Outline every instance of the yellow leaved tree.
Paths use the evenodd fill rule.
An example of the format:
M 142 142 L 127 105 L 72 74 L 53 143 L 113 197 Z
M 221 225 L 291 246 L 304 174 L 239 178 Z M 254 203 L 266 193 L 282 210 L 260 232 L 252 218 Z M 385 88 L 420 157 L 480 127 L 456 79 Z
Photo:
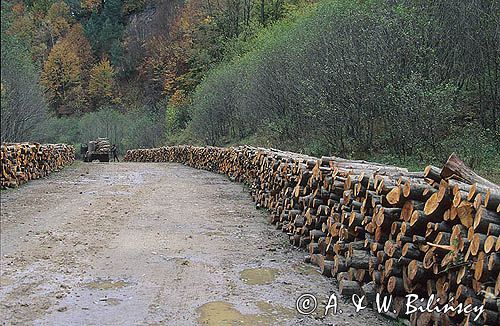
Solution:
M 114 104 L 118 104 L 120 101 L 119 97 L 115 96 L 116 91 L 115 76 L 115 72 L 110 62 L 106 57 L 93 66 L 90 71 L 88 94 L 93 105 L 97 108 Z
M 41 84 L 45 87 L 48 101 L 50 105 L 58 116 L 69 115 L 76 113 L 85 101 L 85 96 L 82 84 L 82 74 L 80 66 L 80 61 L 78 56 L 66 42 L 58 42 L 52 49 L 44 65 L 41 77 Z

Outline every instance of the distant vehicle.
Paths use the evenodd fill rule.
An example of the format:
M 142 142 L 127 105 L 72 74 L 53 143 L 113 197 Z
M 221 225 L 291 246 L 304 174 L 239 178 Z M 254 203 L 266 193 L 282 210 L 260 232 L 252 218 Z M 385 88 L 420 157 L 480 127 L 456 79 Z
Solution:
M 81 144 L 81 149 L 80 153 L 84 156 L 83 157 L 84 162 L 91 162 L 95 161 L 104 162 L 109 162 L 110 158 L 110 148 L 111 148 L 109 140 L 106 138 L 98 138 L 94 141 L 89 141 L 88 144 Z

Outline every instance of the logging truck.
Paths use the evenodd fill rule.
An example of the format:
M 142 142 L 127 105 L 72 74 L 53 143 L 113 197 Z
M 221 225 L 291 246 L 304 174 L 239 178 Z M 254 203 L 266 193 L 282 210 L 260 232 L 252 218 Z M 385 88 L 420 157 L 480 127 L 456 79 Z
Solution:
M 95 161 L 104 162 L 109 162 L 110 150 L 110 144 L 107 138 L 97 138 L 97 140 L 90 141 L 86 144 L 81 144 L 81 150 L 80 152 L 83 157 L 84 162 L 91 162 Z

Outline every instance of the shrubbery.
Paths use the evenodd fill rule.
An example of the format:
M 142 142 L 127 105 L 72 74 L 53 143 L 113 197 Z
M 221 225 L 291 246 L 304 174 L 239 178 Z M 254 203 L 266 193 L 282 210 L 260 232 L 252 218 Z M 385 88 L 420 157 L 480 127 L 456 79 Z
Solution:
M 266 139 L 267 145 L 319 155 L 334 154 L 346 157 L 366 158 L 383 156 L 396 157 L 401 161 L 437 161 L 456 151 L 474 166 L 488 166 L 499 169 L 499 115 L 500 63 L 498 59 L 498 33 L 500 6 L 498 1 L 463 2 L 459 0 L 404 2 L 330 0 L 322 2 L 300 16 L 281 22 L 259 34 L 252 42 L 253 49 L 241 54 L 234 54 L 234 59 L 213 69 L 195 91 L 190 106 L 190 130 L 199 141 L 212 145 L 221 145 L 254 139 Z

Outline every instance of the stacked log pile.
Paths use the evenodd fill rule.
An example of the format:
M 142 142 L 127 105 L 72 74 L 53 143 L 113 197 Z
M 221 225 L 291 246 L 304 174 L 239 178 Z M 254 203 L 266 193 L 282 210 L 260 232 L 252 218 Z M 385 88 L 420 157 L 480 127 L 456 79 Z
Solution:
M 1 160 L 2 164 L 1 187 L 3 189 L 10 187 L 16 187 L 30 180 L 47 176 L 51 172 L 59 170 L 65 166 L 71 164 L 75 158 L 75 150 L 73 146 L 62 144 L 15 143 L 3 143 L 1 147 Z
M 290 243 L 309 252 L 306 260 L 317 265 L 324 276 L 337 278 L 341 294 L 348 296 L 355 294 L 365 295 L 368 303 L 373 301 L 377 293 L 392 295 L 394 312 L 387 313 L 396 318 L 408 318 L 413 325 L 443 324 L 470 324 L 499 325 L 500 261 L 500 187 L 474 173 L 453 153 L 443 167 L 428 166 L 423 172 L 409 172 L 403 168 L 363 161 L 347 160 L 335 157 L 316 158 L 277 150 L 248 147 L 220 148 L 212 147 L 173 146 L 154 149 L 144 149 L 127 151 L 125 161 L 162 162 L 181 162 L 193 167 L 226 174 L 233 180 L 249 183 L 256 206 L 266 208 L 270 211 L 270 222 L 289 236 Z M 451 310 L 441 313 L 422 311 L 406 316 L 404 302 L 407 294 L 417 294 L 421 298 L 435 298 L 429 307 L 438 308 L 446 304 L 456 307 L 460 304 L 476 306 L 484 305 L 484 311 L 476 320 L 477 313 L 466 314 Z
M 110 152 L 111 145 L 110 144 L 109 140 L 106 138 L 97 138 L 97 140 L 95 141 L 90 141 L 89 143 L 91 146 L 93 150 L 94 148 L 93 152 L 100 154 L 106 154 Z

